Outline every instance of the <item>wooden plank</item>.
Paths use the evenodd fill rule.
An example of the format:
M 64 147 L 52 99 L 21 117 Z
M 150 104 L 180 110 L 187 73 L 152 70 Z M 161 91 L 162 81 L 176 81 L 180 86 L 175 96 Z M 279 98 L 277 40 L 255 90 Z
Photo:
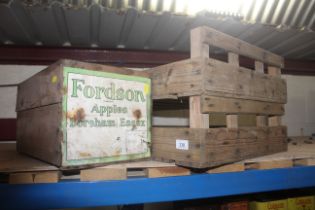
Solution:
M 23 172 L 27 172 L 32 171 L 30 172 L 43 171 L 48 171 L 57 170 L 57 167 L 54 166 L 41 161 L 19 153 L 17 153 L 16 148 L 16 144 L 14 143 L 0 143 L 0 173 L 6 173 Z
M 64 92 L 63 85 L 63 67 L 65 66 L 77 68 L 80 68 L 97 71 L 104 71 L 113 73 L 131 75 L 147 77 L 149 76 L 148 72 L 142 71 L 135 71 L 123 68 L 90 63 L 76 61 L 70 60 L 60 60 L 46 68 L 46 69 L 38 73 L 32 77 L 21 83 L 18 87 L 18 92 L 16 110 L 19 111 L 41 106 L 58 103 L 62 102 L 62 97 Z
M 108 180 L 123 180 L 127 178 L 127 170 L 125 167 L 117 168 L 119 167 L 110 168 L 106 168 L 103 167 L 99 168 L 85 169 L 80 171 L 80 180 L 83 181 L 89 181 Z
M 59 177 L 60 177 L 59 171 L 47 171 L 45 172 L 31 172 L 13 173 L 9 175 L 9 183 L 12 184 L 21 184 L 40 183 L 56 183 L 59 181 Z
M 269 66 L 268 67 L 268 74 L 272 76 L 281 77 L 281 69 L 279 67 Z
M 285 159 L 281 160 L 273 160 L 257 162 L 250 163 L 246 163 L 246 166 L 245 164 L 246 169 L 269 169 L 280 168 L 284 168 L 293 167 L 293 161 L 290 159 Z
M 208 170 L 207 173 L 211 173 L 210 174 L 214 173 L 218 173 L 233 172 L 244 171 L 245 169 L 244 163 L 231 163 L 233 164 L 228 164 L 214 168 Z
M 168 163 L 157 161 L 151 160 L 148 160 L 144 161 L 139 161 L 123 163 L 112 164 L 100 167 L 98 168 L 125 168 L 129 169 L 140 168 L 152 168 L 169 167 L 176 167 L 175 163 Z
M 190 128 L 209 128 L 209 115 L 207 114 L 202 114 L 201 109 L 201 101 L 200 96 L 190 96 L 189 99 L 189 118 Z
M 263 63 L 259 61 L 255 61 L 255 71 L 260 73 L 264 73 L 264 64 Z
M 256 114 L 277 115 L 283 115 L 284 113 L 284 106 L 281 104 L 266 102 L 257 101 L 242 99 L 230 98 L 211 96 L 206 95 L 202 95 L 201 98 L 201 112 L 204 113 L 211 113 L 209 112 L 236 114 L 236 113 L 249 114 Z
M 201 39 L 201 43 L 206 43 L 212 46 L 218 47 L 234 53 L 246 56 L 265 63 L 271 64 L 278 67 L 284 67 L 284 61 L 282 57 L 265 50 L 261 48 L 255 46 L 231 36 L 223 33 L 211 28 L 203 26 L 204 27 L 199 27 L 191 30 L 191 34 L 202 34 L 204 39 Z
M 150 168 L 146 169 L 146 171 L 147 177 L 151 178 L 164 177 L 175 176 L 179 176 L 190 175 L 191 173 L 189 169 L 181 167 L 163 167 L 161 168 Z
M 238 115 L 226 115 L 227 128 L 238 128 Z
M 246 68 L 234 66 L 224 62 L 210 58 L 205 60 L 203 73 L 204 75 L 203 77 L 205 94 L 213 96 L 227 97 L 244 99 L 248 99 L 260 101 L 279 103 L 286 103 L 287 97 L 286 84 L 286 80 L 266 74 L 261 74 Z
M 267 117 L 265 116 L 256 116 L 256 126 L 259 127 L 266 127 L 267 125 Z
M 280 126 L 281 124 L 281 117 L 277 116 L 271 116 L 273 117 L 269 117 L 268 120 L 268 125 L 271 126 Z
M 294 165 L 299 166 L 315 166 L 315 158 L 304 158 L 302 159 L 295 159 L 294 161 Z M 315 155 L 315 150 L 314 152 L 314 157 Z
M 203 64 L 199 58 L 197 59 L 190 59 L 169 64 L 156 67 L 149 70 L 151 76 L 152 82 L 152 98 L 157 99 L 164 98 L 162 99 L 171 98 L 176 98 L 180 96 L 185 96 L 200 95 L 202 91 L 202 78 L 203 80 L 202 68 Z
M 204 42 L 205 39 L 207 34 L 206 35 L 206 31 L 205 31 L 200 28 L 195 28 L 197 29 L 191 30 L 190 37 L 190 54 L 191 58 L 197 58 L 199 57 L 204 58 L 208 58 L 209 56 L 209 45 L 205 43 Z
M 256 157 L 262 155 L 271 154 L 276 152 L 285 151 L 287 147 L 286 136 L 286 127 L 282 126 L 269 128 L 268 127 L 236 128 L 212 128 L 208 129 L 186 128 L 179 128 L 153 127 L 152 132 L 152 156 L 155 158 L 160 158 L 166 160 L 173 160 L 179 165 L 190 167 L 202 168 L 215 166 L 242 160 L 248 158 Z M 189 146 L 185 149 L 177 148 L 176 143 L 177 139 L 187 140 Z
M 62 157 L 61 152 L 61 148 L 60 144 L 62 137 L 62 132 L 60 129 L 60 124 L 62 120 L 62 104 L 52 104 L 54 105 L 45 106 L 29 110 L 21 111 L 17 113 L 18 117 L 17 124 L 17 151 L 21 152 L 51 163 L 57 166 L 61 166 Z
M 235 66 L 239 66 L 239 55 L 231 52 L 228 52 L 228 63 L 235 65 Z

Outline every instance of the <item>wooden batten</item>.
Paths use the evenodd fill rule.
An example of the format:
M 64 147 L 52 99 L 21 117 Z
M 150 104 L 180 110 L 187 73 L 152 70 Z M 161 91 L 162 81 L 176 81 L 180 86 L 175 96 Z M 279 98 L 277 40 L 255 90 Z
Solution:
M 239 66 L 239 55 L 235 53 L 229 52 L 228 55 L 228 63 L 233 64 L 231 65 Z
M 200 96 L 192 96 L 190 97 L 189 98 L 189 117 L 190 127 L 193 128 L 209 128 L 209 114 L 202 114 L 201 109 L 201 101 Z
M 189 169 L 181 167 L 160 167 L 158 168 L 147 168 L 146 170 L 146 174 L 148 178 L 168 177 L 171 176 L 179 176 L 190 175 L 191 173 L 191 171 Z
M 80 180 L 83 181 L 91 181 L 110 180 L 122 180 L 127 178 L 127 169 L 124 167 L 98 167 L 100 168 L 96 168 L 81 170 L 80 173 Z
M 284 115 L 284 108 L 283 104 L 267 102 L 258 101 L 243 99 L 232 98 L 202 95 L 201 98 L 201 112 L 204 113 L 231 113 L 229 114 L 238 113 L 245 114 L 278 115 Z
M 264 73 L 264 64 L 263 63 L 259 61 L 255 61 L 255 71 L 260 73 Z
M 238 115 L 226 115 L 226 120 L 227 128 L 237 128 L 239 127 L 238 122 Z
M 259 127 L 264 127 L 268 126 L 267 123 L 267 116 L 256 116 L 256 126 Z
M 60 172 L 58 171 L 46 171 L 44 172 L 29 172 L 11 173 L 9 176 L 9 183 L 12 184 L 24 184 L 43 183 L 57 183 L 59 180 L 60 176 Z
M 284 61 L 282 57 L 250 44 L 246 42 L 208 27 L 199 27 L 192 30 L 190 34 L 200 34 L 205 38 L 200 41 L 212 46 L 218 47 L 237 54 L 246 56 L 262 62 L 264 63 L 271 64 L 278 67 L 282 68 L 284 65 Z
M 268 126 L 280 126 L 281 124 L 281 117 L 277 116 L 272 116 L 268 118 Z

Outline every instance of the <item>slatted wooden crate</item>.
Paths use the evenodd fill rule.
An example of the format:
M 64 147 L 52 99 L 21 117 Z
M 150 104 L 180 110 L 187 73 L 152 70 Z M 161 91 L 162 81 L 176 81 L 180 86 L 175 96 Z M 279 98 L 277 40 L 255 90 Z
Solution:
M 191 31 L 191 58 L 189 59 L 153 68 L 150 72 L 152 81 L 152 96 L 154 101 L 162 101 L 168 99 L 182 100 L 189 97 L 189 128 L 159 127 L 153 127 L 152 133 L 153 147 L 153 156 L 158 159 L 168 160 L 174 160 L 177 164 L 190 167 L 201 168 L 210 167 L 249 158 L 283 151 L 287 149 L 286 137 L 287 137 L 286 127 L 281 125 L 281 117 L 284 113 L 284 105 L 287 99 L 286 86 L 286 81 L 281 78 L 281 68 L 284 64 L 282 57 L 210 28 L 206 27 L 199 27 Z M 209 118 L 214 113 L 226 113 L 226 128 L 209 128 Z M 243 114 L 251 114 L 256 115 L 256 126 L 248 127 L 240 127 L 238 123 L 238 117 Z M 209 46 L 220 48 L 227 52 L 227 62 L 209 58 Z M 253 59 L 255 63 L 255 70 L 239 66 L 239 55 Z M 264 73 L 264 66 L 267 70 L 267 74 Z

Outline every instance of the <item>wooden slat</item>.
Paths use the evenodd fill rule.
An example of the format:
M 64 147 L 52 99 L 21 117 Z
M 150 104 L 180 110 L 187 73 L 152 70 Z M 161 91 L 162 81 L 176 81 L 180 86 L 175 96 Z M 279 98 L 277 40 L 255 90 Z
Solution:
M 255 71 L 260 73 L 264 73 L 264 64 L 263 63 L 259 61 L 255 61 Z
M 267 169 L 280 168 L 284 168 L 293 167 L 293 161 L 290 159 L 285 159 L 281 160 L 275 160 L 263 161 L 250 163 L 246 163 L 246 169 Z
M 206 172 L 211 174 L 214 173 L 218 173 L 233 172 L 244 171 L 245 169 L 244 163 L 232 163 L 234 164 L 229 164 L 221 166 L 207 170 L 209 171 Z
M 206 35 L 206 31 L 194 30 L 192 30 L 190 36 L 190 44 L 191 42 L 190 50 L 190 54 L 191 58 L 199 58 L 197 57 L 208 58 L 209 56 L 209 45 L 205 43 L 204 42 L 205 39 L 207 34 Z
M 234 53 L 229 52 L 228 55 L 228 63 L 232 64 L 236 66 L 239 66 L 239 55 Z
M 193 128 L 209 128 L 209 115 L 207 114 L 202 114 L 201 110 L 201 101 L 200 96 L 190 96 L 189 99 L 189 117 L 190 127 Z
M 127 169 L 124 167 L 118 168 L 120 167 L 106 168 L 103 167 L 99 168 L 85 169 L 80 171 L 80 180 L 83 181 L 88 181 L 107 180 L 122 180 L 127 178 Z
M 59 177 L 60 177 L 59 171 L 49 171 L 45 172 L 27 172 L 17 173 L 13 173 L 9 175 L 9 183 L 12 184 L 27 184 L 34 183 L 55 183 L 59 181 Z
M 282 104 L 266 102 L 257 101 L 242 99 L 230 98 L 211 96 L 207 96 L 203 95 L 201 98 L 201 109 L 202 113 L 216 112 L 217 113 L 227 113 L 234 114 L 232 113 L 252 114 L 256 114 L 277 115 L 283 115 L 284 113 L 284 107 Z
M 258 73 L 249 69 L 232 65 L 228 63 L 213 59 L 205 59 L 195 58 L 166 65 L 150 69 L 152 81 L 152 95 L 153 99 L 170 98 L 185 96 L 201 95 L 204 93 L 211 96 L 228 97 L 278 103 L 286 103 L 286 81 L 283 79 L 275 77 L 270 75 Z
M 259 127 L 266 127 L 267 125 L 267 117 L 265 116 L 256 116 L 256 126 Z
M 286 103 L 287 94 L 286 87 L 286 80 L 266 74 L 262 74 L 242 67 L 238 67 L 218 60 L 212 59 L 205 60 L 204 77 L 203 76 L 205 92 L 208 95 L 224 97 L 228 97 L 244 99 L 248 99 L 268 102 L 281 103 Z
M 200 36 L 205 39 L 201 39 L 201 43 L 206 43 L 212 46 L 218 47 L 226 50 L 232 52 L 249 57 L 262 62 L 266 63 L 271 64 L 278 67 L 283 67 L 284 63 L 283 58 L 277 55 L 260 48 L 238 39 L 208 27 L 199 27 L 191 30 L 191 35 L 196 34 L 200 34 Z M 191 44 L 195 44 L 192 41 Z
M 152 82 L 152 98 L 157 99 L 176 98 L 179 96 L 186 96 L 199 95 L 202 91 L 202 79 L 203 77 L 202 72 L 202 68 L 203 64 L 200 59 L 195 59 L 191 60 L 189 59 L 187 60 L 181 61 L 153 68 L 149 71 L 151 76 Z
M 268 120 L 268 125 L 271 126 L 280 126 L 281 124 L 281 117 L 277 116 L 271 116 L 273 117 L 269 117 Z
M 294 160 L 294 165 L 299 166 L 315 166 L 315 158 L 305 158 L 303 159 L 298 159 Z M 315 155 L 315 150 L 314 152 L 314 157 Z
M 268 67 L 268 74 L 272 76 L 281 77 L 281 69 L 279 67 L 269 66 Z
M 146 169 L 146 171 L 147 177 L 151 178 L 164 177 L 175 176 L 179 176 L 190 175 L 191 173 L 189 169 L 181 167 L 163 167 L 161 168 L 150 168 Z
M 276 152 L 284 151 L 287 147 L 286 138 L 286 130 L 284 126 L 270 128 L 266 127 L 238 128 L 213 128 L 207 129 L 185 128 L 152 128 L 152 150 L 154 158 L 162 158 L 166 160 L 174 160 L 179 165 L 201 168 L 210 167 L 224 164 L 242 160 L 247 158 L 251 158 Z M 188 149 L 180 149 L 176 148 L 176 140 L 179 139 L 187 140 L 189 145 Z
M 226 115 L 227 128 L 238 128 L 238 115 Z

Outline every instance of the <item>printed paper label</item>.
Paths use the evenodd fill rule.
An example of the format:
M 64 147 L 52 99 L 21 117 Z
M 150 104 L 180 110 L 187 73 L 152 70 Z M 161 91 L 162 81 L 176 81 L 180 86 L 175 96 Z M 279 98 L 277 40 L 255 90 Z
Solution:
M 183 150 L 188 150 L 189 148 L 189 142 L 190 141 L 186 140 L 177 139 L 176 142 L 176 149 Z

